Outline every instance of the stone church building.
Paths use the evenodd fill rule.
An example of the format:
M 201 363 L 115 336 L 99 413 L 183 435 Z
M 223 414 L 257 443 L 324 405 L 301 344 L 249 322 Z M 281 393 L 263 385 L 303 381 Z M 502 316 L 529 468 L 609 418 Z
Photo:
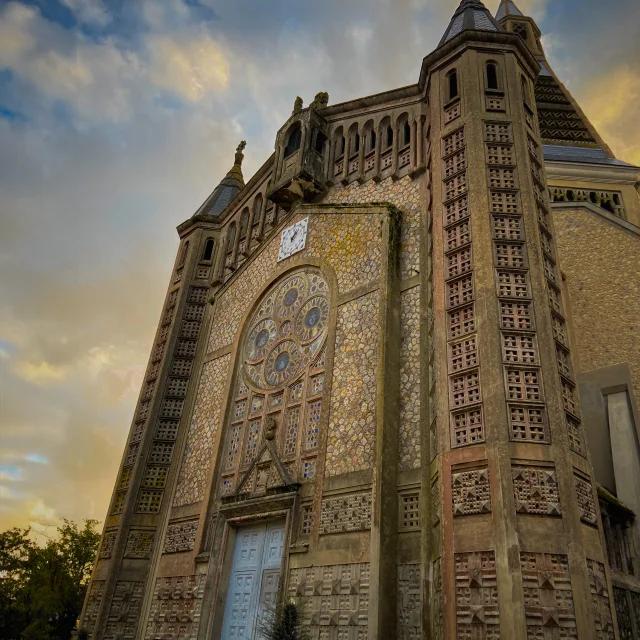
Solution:
M 305 108 L 300 99 L 276 136 L 274 152 L 246 183 L 242 174 L 243 141 L 232 169 L 193 216 L 178 226 L 180 245 L 109 509 L 81 621 L 94 640 L 258 640 L 263 623 L 284 603 L 295 603 L 311 640 L 627 640 L 640 640 L 640 404 L 640 169 L 616 158 L 546 61 L 537 24 L 508 0 L 492 15 L 479 0 L 462 0 L 436 49 L 424 59 L 416 84 L 333 105 L 322 92 Z

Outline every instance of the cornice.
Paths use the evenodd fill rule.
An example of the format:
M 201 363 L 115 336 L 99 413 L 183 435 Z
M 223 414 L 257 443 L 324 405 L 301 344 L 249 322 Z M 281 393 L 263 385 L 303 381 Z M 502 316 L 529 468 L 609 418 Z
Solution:
M 587 164 L 583 163 L 565 162 L 545 161 L 545 168 L 548 179 L 570 181 L 574 182 L 579 181 L 585 181 L 601 183 L 625 184 L 635 186 L 640 182 L 640 168 L 631 166 Z

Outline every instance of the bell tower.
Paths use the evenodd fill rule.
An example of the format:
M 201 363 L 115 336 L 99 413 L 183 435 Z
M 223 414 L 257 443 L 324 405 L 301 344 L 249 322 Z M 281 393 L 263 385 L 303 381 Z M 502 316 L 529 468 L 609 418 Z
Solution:
M 462 0 L 436 50 L 423 61 L 431 113 L 430 199 L 433 276 L 432 312 L 435 320 L 430 388 L 433 461 L 426 489 L 430 489 L 431 514 L 432 638 L 613 639 L 612 596 L 592 469 L 586 454 L 547 189 L 534 89 L 540 66 L 536 58 L 540 33 L 532 19 L 523 17 L 512 2 L 502 2 L 496 21 L 478 0 Z

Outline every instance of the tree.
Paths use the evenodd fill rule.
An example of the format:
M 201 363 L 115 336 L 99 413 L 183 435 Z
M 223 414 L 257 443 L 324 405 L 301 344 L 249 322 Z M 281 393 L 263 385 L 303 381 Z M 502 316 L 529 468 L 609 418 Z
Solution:
M 0 640 L 68 640 L 81 611 L 88 581 L 101 536 L 95 530 L 96 520 L 85 520 L 83 528 L 65 519 L 64 524 L 58 527 L 58 535 L 44 546 L 38 546 L 29 537 L 30 529 L 21 530 L 16 528 L 0 533 Z
M 265 614 L 258 622 L 258 636 L 266 640 L 307 640 L 306 630 L 303 626 L 298 607 L 293 603 L 285 603 L 273 608 L 267 607 Z

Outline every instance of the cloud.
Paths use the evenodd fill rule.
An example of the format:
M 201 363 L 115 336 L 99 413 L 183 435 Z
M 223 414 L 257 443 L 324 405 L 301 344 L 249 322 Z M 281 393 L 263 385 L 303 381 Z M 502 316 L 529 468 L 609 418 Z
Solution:
M 105 27 L 111 20 L 110 14 L 101 0 L 61 0 L 62 3 L 70 9 L 81 23 L 101 27 Z

